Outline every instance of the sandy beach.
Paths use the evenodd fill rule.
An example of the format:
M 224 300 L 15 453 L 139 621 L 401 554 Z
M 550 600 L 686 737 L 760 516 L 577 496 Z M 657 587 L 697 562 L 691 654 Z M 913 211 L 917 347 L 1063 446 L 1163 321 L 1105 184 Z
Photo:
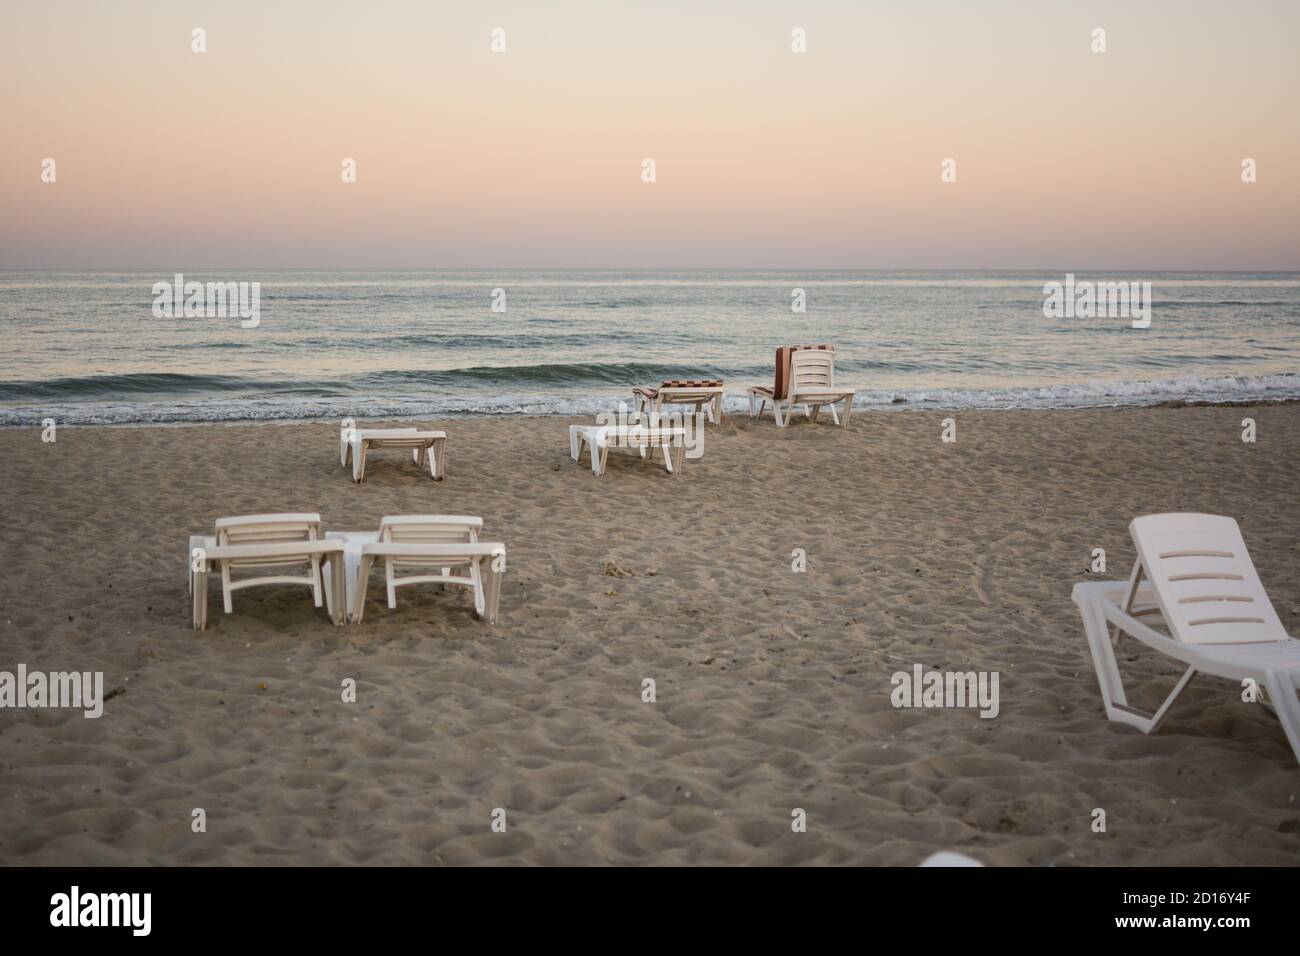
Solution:
M 336 423 L 60 429 L 51 445 L 34 429 L 0 430 L 6 513 L 0 532 L 0 668 L 101 670 L 114 695 L 97 721 L 70 710 L 0 710 L 0 864 L 915 864 L 936 849 L 957 849 L 992 865 L 1157 864 L 1293 864 L 1300 860 L 1300 773 L 1277 720 L 1226 681 L 1198 678 L 1154 736 L 1107 722 L 1071 590 L 1103 547 L 1111 578 L 1126 578 L 1133 556 L 1128 520 L 1151 511 L 1204 511 L 1236 517 L 1284 626 L 1300 636 L 1300 404 L 1095 410 L 856 414 L 849 430 L 798 421 L 787 430 L 733 415 L 707 431 L 705 454 L 677 478 L 616 452 L 602 478 L 569 460 L 565 417 L 500 417 L 437 421 L 449 434 L 446 480 L 435 484 L 397 453 L 377 454 L 359 487 L 339 465 Z M 385 513 L 477 514 L 510 551 L 498 624 L 478 622 L 464 591 L 411 587 L 390 612 L 374 587 L 364 623 L 335 628 L 299 588 L 239 591 L 229 617 L 211 593 L 207 631 L 190 630 L 184 548 L 220 515 L 317 510 L 329 530 L 372 530 Z M 889 676 L 915 666 L 1000 673 L 1000 712 L 895 709 Z M 1175 664 L 1131 643 L 1125 653 L 1140 703 L 1157 702 L 1177 676 Z M 1257 420 L 1258 441 L 1241 442 L 1242 418 Z M 945 417 L 957 419 L 957 442 L 940 442 Z M 1106 810 L 1107 832 L 1091 832 L 1093 808 Z M 343 679 L 356 679 L 358 701 L 341 701 Z M 206 810 L 207 832 L 191 832 L 193 809 Z M 791 832 L 793 809 L 806 810 L 807 832 Z M 506 810 L 507 832 L 491 832 L 494 808 Z M 791 571 L 793 550 L 805 549 L 807 572 Z M 655 680 L 656 702 L 642 702 L 643 679 Z

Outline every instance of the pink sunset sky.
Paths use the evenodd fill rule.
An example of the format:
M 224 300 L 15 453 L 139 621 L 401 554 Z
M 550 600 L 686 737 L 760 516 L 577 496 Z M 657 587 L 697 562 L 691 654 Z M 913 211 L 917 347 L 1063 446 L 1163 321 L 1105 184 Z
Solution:
M 0 10 L 0 268 L 378 267 L 1120 269 L 1300 270 L 1300 2 L 1140 2 L 569 2 L 514 4 L 233 0 L 98 3 L 6 0 Z M 356 159 L 357 183 L 341 181 L 343 159 Z M 956 159 L 957 182 L 940 182 L 944 159 Z M 1259 181 L 1242 183 L 1241 164 L 1253 157 Z M 207 53 L 191 51 L 193 29 L 206 30 Z M 806 31 L 807 53 L 790 49 L 795 28 Z M 645 157 L 656 162 L 657 182 L 641 182 Z M 42 182 L 44 159 L 56 160 L 56 182 Z M 490 49 L 495 28 L 505 30 L 506 53 Z M 1106 31 L 1106 53 L 1090 49 L 1098 26 Z

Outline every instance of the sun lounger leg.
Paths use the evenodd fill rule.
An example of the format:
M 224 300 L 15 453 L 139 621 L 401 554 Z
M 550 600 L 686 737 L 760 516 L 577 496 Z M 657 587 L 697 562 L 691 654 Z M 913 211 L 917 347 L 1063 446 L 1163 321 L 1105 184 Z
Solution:
M 1119 668 L 1104 612 L 1094 604 L 1086 604 L 1081 609 L 1087 638 L 1091 650 L 1108 719 L 1133 726 L 1148 734 L 1157 730 L 1163 722 L 1170 708 L 1196 673 L 1195 667 L 1188 668 L 1154 714 L 1145 714 L 1130 706 L 1123 686 Z
M 331 575 L 327 594 L 333 596 L 327 598 L 328 610 L 334 625 L 343 625 L 347 618 L 346 575 L 346 564 L 343 553 L 337 553 L 329 562 Z
M 774 416 L 778 427 L 785 427 L 788 420 L 788 415 L 791 410 L 791 406 L 787 403 L 786 416 L 783 417 L 780 400 L 773 399 Z
M 204 625 L 204 614 L 206 603 L 207 591 L 206 584 L 207 578 L 206 561 L 200 571 L 191 571 L 192 611 L 192 625 L 195 630 L 202 630 Z
M 229 615 L 233 611 L 230 573 L 228 565 L 223 561 L 221 564 L 221 576 L 222 580 L 224 612 Z
M 333 621 L 335 617 L 333 567 L 338 559 L 327 558 L 320 562 L 319 572 L 315 575 L 317 592 L 323 590 L 325 605 L 328 613 Z
M 1138 588 L 1144 574 L 1141 559 L 1135 561 L 1132 569 L 1121 607 L 1126 614 L 1132 614 Z M 1124 633 L 1118 625 L 1111 625 L 1108 631 L 1111 644 L 1116 647 Z
M 1149 729 L 1141 728 L 1141 724 L 1135 724 L 1147 733 L 1151 733 L 1157 730 L 1163 722 L 1171 706 L 1197 672 L 1195 667 L 1189 667 L 1162 704 L 1150 718 L 1150 724 Z
M 367 592 L 367 587 L 373 560 L 369 555 L 362 555 L 358 568 L 357 577 L 351 610 L 351 616 L 354 623 L 359 623 L 362 618 Z
M 1272 670 L 1266 672 L 1266 687 L 1273 704 L 1274 710 L 1285 731 L 1288 740 L 1298 761 L 1300 761 L 1300 699 L 1297 695 L 1296 677 L 1291 672 Z
M 844 401 L 844 406 L 842 419 L 837 419 L 837 423 L 842 427 L 847 428 L 849 423 L 853 399 L 850 395 Z M 834 414 L 834 407 L 832 404 L 832 411 Z
M 321 563 L 319 557 L 313 556 L 310 562 L 312 573 L 312 589 L 314 606 L 318 608 L 322 606 L 322 589 L 321 584 L 322 574 Z
M 504 572 L 496 569 L 494 559 L 484 559 L 487 563 L 486 580 L 484 584 L 485 590 L 486 620 L 490 623 L 496 623 L 499 607 L 500 592 L 502 587 Z
M 385 570 L 387 597 L 388 605 L 389 609 L 395 609 L 396 605 L 395 589 L 396 585 L 394 569 L 394 560 L 390 557 L 385 560 Z
M 471 588 L 473 596 L 476 616 L 484 620 L 487 616 L 487 608 L 482 569 L 481 565 L 482 559 L 474 559 L 469 566 L 469 573 L 472 584 Z
M 1115 716 L 1117 706 L 1127 709 L 1128 704 L 1104 615 L 1101 609 L 1091 602 L 1080 606 L 1086 636 L 1092 655 L 1108 719 L 1119 719 Z
M 205 572 L 196 583 L 196 589 L 199 599 L 199 624 L 200 630 L 205 629 L 208 615 L 207 606 L 208 584 L 208 577 Z
M 431 474 L 434 480 L 440 481 L 444 478 L 445 450 L 444 442 L 440 440 L 435 440 L 429 451 Z

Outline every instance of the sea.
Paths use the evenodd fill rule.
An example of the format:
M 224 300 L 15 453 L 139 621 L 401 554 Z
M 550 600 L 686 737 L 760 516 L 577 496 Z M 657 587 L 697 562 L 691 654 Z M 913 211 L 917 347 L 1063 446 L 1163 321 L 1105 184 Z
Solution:
M 0 426 L 38 426 L 42 423 L 123 425 L 327 419 L 420 419 L 509 414 L 587 415 L 616 409 L 634 387 L 672 378 L 720 378 L 727 384 L 726 408 L 743 409 L 747 386 L 772 382 L 774 350 L 783 344 L 834 344 L 836 384 L 857 389 L 857 409 L 1029 409 L 1149 405 L 1173 400 L 1237 402 L 1300 398 L 1300 273 L 1076 273 L 1073 282 L 1150 282 L 1150 326 L 1137 329 L 1128 315 L 1046 315 L 1046 283 L 1067 281 L 1064 272 L 640 271 L 521 270 L 427 271 L 195 270 L 182 271 L 184 282 L 257 282 L 260 321 L 251 329 L 236 316 L 192 316 L 158 307 L 160 283 L 176 283 L 176 270 L 0 272 Z

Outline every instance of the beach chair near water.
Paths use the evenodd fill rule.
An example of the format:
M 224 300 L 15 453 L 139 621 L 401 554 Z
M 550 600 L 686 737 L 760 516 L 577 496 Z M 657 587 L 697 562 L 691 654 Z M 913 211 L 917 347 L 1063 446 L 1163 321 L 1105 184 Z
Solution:
M 659 413 L 663 405 L 691 405 L 697 414 L 702 410 L 715 423 L 721 422 L 724 385 L 722 380 L 715 379 L 699 380 L 665 380 L 657 387 L 633 387 L 634 411 L 639 412 Z
M 848 426 L 855 390 L 836 387 L 834 380 L 834 347 L 830 345 L 803 345 L 777 348 L 776 353 L 774 386 L 751 386 L 749 393 L 750 418 L 761 416 L 768 402 L 772 403 L 776 423 L 780 427 L 788 426 L 794 407 L 803 407 L 807 417 L 816 422 L 822 406 L 829 407 L 835 423 L 844 427 Z M 842 418 L 836 411 L 835 404 L 843 402 Z
M 427 462 L 433 480 L 442 480 L 444 474 L 446 433 L 442 431 L 424 430 L 413 427 L 405 427 L 381 429 L 363 429 L 345 425 L 340 434 L 340 462 L 345 468 L 351 460 L 353 482 L 363 482 L 368 452 L 372 449 L 397 449 L 410 450 L 415 464 L 423 470 Z
M 1151 734 L 1160 727 L 1175 700 L 1198 672 L 1235 681 L 1253 680 L 1268 696 L 1260 701 L 1274 711 L 1299 762 L 1300 758 L 1300 642 L 1286 634 L 1251 561 L 1237 523 L 1230 517 L 1189 513 L 1146 515 L 1132 520 L 1130 530 L 1138 555 L 1128 581 L 1076 583 L 1071 597 L 1080 610 L 1108 718 Z M 1114 649 L 1126 635 L 1188 666 L 1164 702 L 1151 714 L 1129 706 Z
M 580 463 L 583 447 L 588 448 L 593 475 L 600 476 L 605 473 L 610 447 L 636 448 L 642 460 L 651 461 L 655 449 L 661 449 L 666 471 L 673 476 L 681 475 L 686 451 L 687 432 L 684 427 L 661 425 L 655 422 L 635 422 L 625 425 L 571 425 L 569 430 L 570 454 L 573 461 Z

